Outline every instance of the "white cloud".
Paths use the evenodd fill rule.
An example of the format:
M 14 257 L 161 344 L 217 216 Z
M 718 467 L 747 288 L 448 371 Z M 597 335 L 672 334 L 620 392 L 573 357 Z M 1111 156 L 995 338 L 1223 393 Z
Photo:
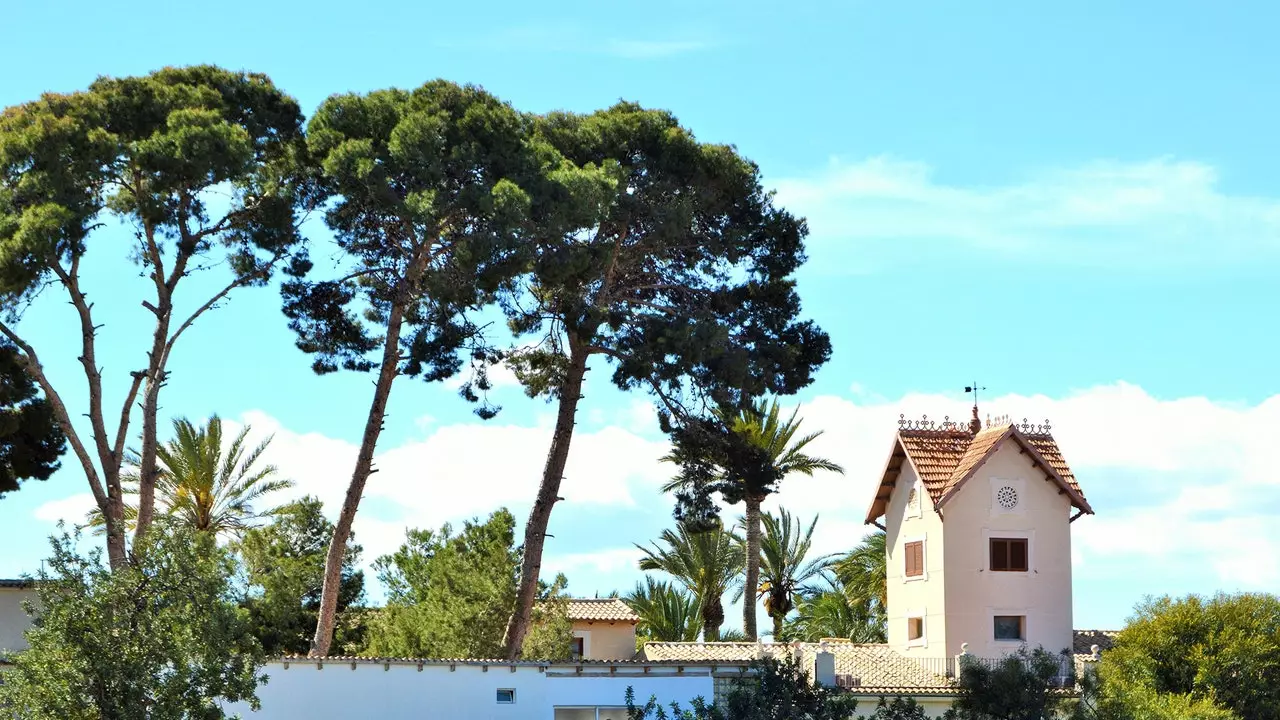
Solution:
M 425 438 L 383 450 L 374 458 L 376 471 L 368 481 L 354 529 L 369 561 L 398 547 L 406 527 L 431 527 L 487 514 L 504 505 L 522 519 L 536 493 L 552 432 L 543 422 L 531 427 L 476 422 L 434 426 Z M 620 427 L 608 426 L 593 432 L 577 431 L 559 495 L 577 506 L 635 506 L 632 488 L 655 487 L 669 474 L 657 461 L 665 451 L 664 443 L 646 439 Z M 276 436 L 264 459 L 278 466 L 281 474 L 297 482 L 292 494 L 314 494 L 322 500 L 330 517 L 335 517 L 343 501 L 358 448 L 354 444 L 320 435 L 293 433 L 265 413 L 254 411 L 243 416 L 257 434 Z
M 590 570 L 600 574 L 609 574 L 635 569 L 643 553 L 635 547 L 611 548 L 598 551 L 545 556 L 542 569 L 549 575 L 562 572 L 571 575 L 577 571 Z
M 1115 268 L 1227 266 L 1257 261 L 1258 255 L 1280 255 L 1280 199 L 1227 194 L 1219 186 L 1217 170 L 1206 164 L 1162 158 L 1144 162 L 1096 162 L 1072 168 L 1039 172 L 1018 183 L 985 187 L 953 185 L 938 181 L 929 165 L 882 156 L 851 163 L 834 160 L 829 168 L 810 177 L 784 179 L 777 184 L 779 202 L 808 219 L 813 232 L 813 253 L 833 259 L 857 242 L 857 255 L 847 252 L 850 263 L 870 254 L 914 256 L 928 245 L 956 244 L 1013 257 L 1029 256 L 1073 264 Z M 848 267 L 848 263 L 826 262 L 825 267 Z
M 97 506 L 92 493 L 85 492 L 42 504 L 34 512 L 35 519 L 52 524 L 62 521 L 69 527 L 82 524 L 86 521 L 86 515 Z

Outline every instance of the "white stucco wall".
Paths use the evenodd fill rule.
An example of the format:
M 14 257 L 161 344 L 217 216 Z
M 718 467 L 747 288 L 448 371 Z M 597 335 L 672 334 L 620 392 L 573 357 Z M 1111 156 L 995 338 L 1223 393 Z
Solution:
M 10 652 L 26 649 L 27 644 L 22 634 L 31 626 L 31 619 L 23 608 L 24 601 L 36 599 L 36 591 L 32 588 L 0 588 L 0 655 Z
M 918 481 L 917 475 L 909 462 L 905 462 L 887 505 L 885 515 L 887 568 L 887 639 L 892 649 L 905 654 L 923 657 L 943 657 L 946 627 L 945 604 L 945 570 L 942 520 L 934 510 L 929 494 Z M 924 540 L 924 576 L 916 578 L 906 578 L 904 549 L 905 543 Z M 909 644 L 907 638 L 907 618 L 923 614 L 925 621 L 924 643 Z M 920 500 L 919 513 L 907 513 L 908 497 L 914 487 Z
M 1020 644 L 993 640 L 993 615 L 1026 615 L 1026 644 L 1057 652 L 1072 646 L 1072 612 L 1070 500 L 1059 492 L 1059 486 L 1033 465 L 1015 441 L 1006 440 L 978 471 L 943 507 L 946 587 L 946 655 L 959 654 L 961 643 L 968 643 L 968 652 L 991 658 L 1015 649 Z M 990 537 L 1026 537 L 1028 541 L 1028 572 L 990 572 Z M 1017 512 L 1000 512 L 993 501 L 993 479 L 1010 481 L 1020 494 Z
M 415 663 L 355 663 L 327 661 L 320 670 L 314 662 L 269 663 L 265 671 L 270 679 L 257 690 L 262 709 L 256 713 L 240 702 L 226 708 L 247 718 L 327 720 L 374 717 L 384 720 L 553 720 L 556 706 L 621 706 L 628 685 L 635 688 L 637 699 L 647 699 L 652 693 L 665 703 L 675 700 L 686 705 L 693 697 L 713 698 L 713 681 L 709 672 L 686 668 L 685 674 L 676 676 L 674 668 L 654 668 L 646 675 L 638 665 L 618 669 L 618 676 L 609 676 L 608 666 L 585 666 L 583 677 L 570 668 L 552 667 L 544 671 L 536 666 L 491 665 L 487 671 L 476 665 L 424 665 L 420 671 Z M 515 704 L 497 704 L 497 689 L 515 689 Z
M 595 660 L 628 660 L 636 656 L 636 638 L 635 625 L 627 622 L 589 621 L 574 621 L 572 627 L 573 637 L 583 637 L 584 658 Z
M 947 711 L 951 708 L 955 698 L 949 696 L 927 695 L 913 696 L 913 698 L 920 707 L 924 709 L 927 717 L 932 718 L 942 718 Z M 870 716 L 874 713 L 879 701 L 879 696 L 857 696 L 859 701 L 856 710 L 856 717 Z M 907 694 L 903 697 L 911 697 Z

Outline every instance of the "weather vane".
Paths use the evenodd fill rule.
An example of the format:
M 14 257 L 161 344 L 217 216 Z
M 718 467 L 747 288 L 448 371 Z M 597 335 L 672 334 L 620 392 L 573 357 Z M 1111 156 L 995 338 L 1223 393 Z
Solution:
M 973 384 L 964 388 L 965 394 L 972 393 L 973 395 L 973 400 L 974 408 L 976 409 L 978 405 L 978 391 L 988 389 L 985 387 L 979 387 L 975 380 Z
M 973 393 L 973 415 L 970 424 L 970 431 L 976 435 L 981 429 L 981 421 L 979 417 L 978 402 L 978 394 L 980 390 L 986 390 L 987 388 L 978 386 L 975 380 L 972 385 L 965 387 L 965 393 Z

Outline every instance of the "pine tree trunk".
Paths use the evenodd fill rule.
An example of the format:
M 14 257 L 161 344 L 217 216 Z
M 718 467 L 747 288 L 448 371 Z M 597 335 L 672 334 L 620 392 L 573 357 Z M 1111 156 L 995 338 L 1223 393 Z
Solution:
M 366 484 L 372 470 L 373 458 L 384 421 L 386 409 L 392 385 L 399 372 L 400 344 L 404 306 L 398 302 L 392 305 L 389 316 L 380 369 L 355 467 L 327 554 L 318 619 L 309 655 L 313 657 L 327 657 L 332 641 L 341 584 L 342 567 L 353 522 Z
M 110 568 L 114 571 L 119 570 L 127 564 L 128 560 L 126 538 L 127 532 L 123 515 L 123 497 L 118 472 L 113 473 L 111 468 L 104 468 L 107 499 L 106 507 L 102 508 L 105 523 L 107 556 Z
M 135 530 L 135 542 L 146 534 L 154 517 L 155 488 L 158 472 L 157 456 L 158 446 L 158 400 L 161 387 L 164 381 L 165 347 L 168 337 L 172 305 L 168 300 L 162 298 L 158 307 L 157 318 L 142 404 L 142 437 L 139 458 L 138 508 Z
M 546 533 L 553 507 L 556 502 L 568 457 L 583 381 L 585 376 L 588 353 L 570 337 L 570 362 L 565 381 L 559 392 L 557 420 L 541 483 L 525 529 L 522 564 L 515 608 L 509 621 L 504 640 L 506 658 L 512 660 L 519 659 L 524 639 L 528 631 L 537 590 Z
M 748 495 L 745 500 L 746 510 L 745 515 L 747 542 L 746 573 L 743 611 L 744 617 L 744 633 L 748 641 L 755 642 L 758 638 L 756 616 L 756 596 L 759 586 L 759 570 L 761 541 L 760 510 L 762 499 Z

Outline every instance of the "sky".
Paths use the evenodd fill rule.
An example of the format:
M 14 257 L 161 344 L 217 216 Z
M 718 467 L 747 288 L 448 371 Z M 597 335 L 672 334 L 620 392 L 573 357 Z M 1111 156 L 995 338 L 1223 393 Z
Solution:
M 797 275 L 805 312 L 832 335 L 833 358 L 795 399 L 807 430 L 824 431 L 813 449 L 845 465 L 846 474 L 788 479 L 770 504 L 817 520 L 817 552 L 847 551 L 869 530 L 862 521 L 900 416 L 966 416 L 964 386 L 976 379 L 987 388 L 981 411 L 1049 421 L 1096 514 L 1073 524 L 1075 627 L 1116 628 L 1145 595 L 1280 589 L 1280 481 L 1270 453 L 1280 427 L 1277 378 L 1280 247 L 1280 103 L 1272 89 L 1280 61 L 1272 36 L 1280 9 L 1262 2 L 888 3 L 861 2 L 425 3 L 384 0 L 359 5 L 318 0 L 300 9 L 259 2 L 105 4 L 6 0 L 0 60 L 0 107 L 86 87 L 96 76 L 142 74 L 166 65 L 209 63 L 266 73 L 309 113 L 329 94 L 415 86 L 436 77 L 481 85 L 524 111 L 592 111 L 623 99 L 670 110 L 703 141 L 731 143 L 757 163 L 780 204 L 809 221 L 808 262 Z M 335 515 L 345 489 L 371 394 L 371 377 L 351 374 L 315 376 L 289 334 L 275 287 L 247 290 L 194 326 L 175 351 L 162 404 L 165 417 L 220 415 L 260 437 L 275 434 L 268 459 Z M 396 548 L 406 528 L 459 522 L 506 506 L 522 518 L 532 501 L 549 441 L 553 407 L 527 398 L 509 375 L 498 374 L 499 417 L 480 421 L 451 385 L 399 380 L 355 532 L 367 562 Z M 648 398 L 613 390 L 604 372 L 590 374 L 544 566 L 568 574 L 571 593 L 588 596 L 628 590 L 640 579 L 636 549 L 670 524 L 671 500 L 658 489 L 671 472 Z M 147 333 L 137 270 L 123 253 L 127 229 L 107 226 L 84 271 L 103 326 L 100 354 L 110 403 L 118 405 Z M 78 522 L 91 502 L 80 466 L 69 456 L 57 475 L 0 499 L 0 578 L 36 571 L 58 518 Z M 85 406 L 72 310 L 52 292 L 39 300 L 19 326 L 72 406 Z M 218 278 L 195 276 L 189 302 Z M 322 248 L 328 233 L 312 222 L 307 235 Z

